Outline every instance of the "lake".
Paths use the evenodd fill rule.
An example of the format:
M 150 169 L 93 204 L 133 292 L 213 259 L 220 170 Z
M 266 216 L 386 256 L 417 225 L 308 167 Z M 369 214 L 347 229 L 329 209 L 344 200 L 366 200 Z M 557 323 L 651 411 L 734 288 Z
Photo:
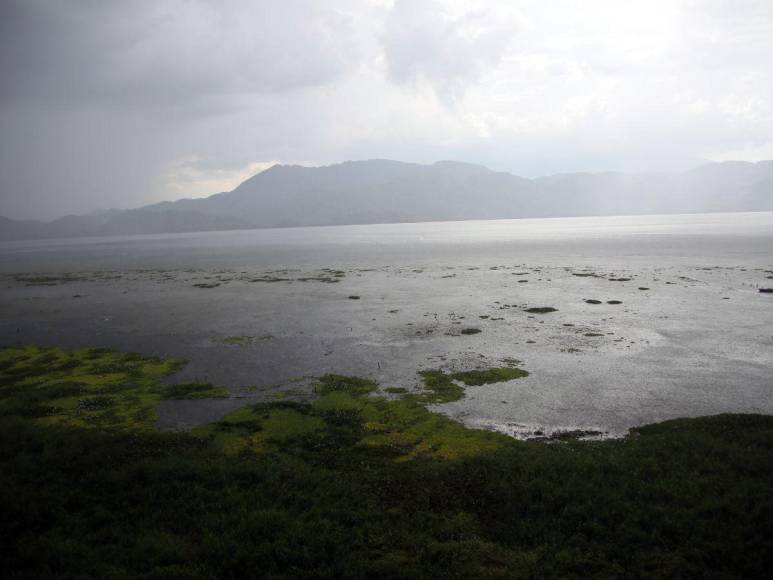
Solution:
M 595 430 L 614 437 L 637 425 L 677 417 L 732 412 L 773 412 L 773 295 L 760 293 L 758 288 L 773 287 L 773 212 L 653 216 L 508 220 L 299 228 L 0 243 L 0 344 L 32 343 L 65 346 L 105 346 L 191 360 L 175 381 L 209 381 L 230 387 L 234 398 L 218 401 L 167 401 L 162 404 L 160 427 L 183 428 L 210 420 L 251 400 L 271 400 L 279 390 L 289 399 L 308 400 L 314 377 L 329 372 L 372 377 L 384 387 L 418 388 L 420 369 L 464 370 L 497 366 L 516 358 L 531 375 L 511 382 L 468 388 L 466 398 L 436 408 L 472 426 L 494 429 L 521 437 L 574 429 Z M 554 307 L 556 312 L 528 314 L 528 307 Z M 461 334 L 464 328 L 480 329 L 479 334 Z

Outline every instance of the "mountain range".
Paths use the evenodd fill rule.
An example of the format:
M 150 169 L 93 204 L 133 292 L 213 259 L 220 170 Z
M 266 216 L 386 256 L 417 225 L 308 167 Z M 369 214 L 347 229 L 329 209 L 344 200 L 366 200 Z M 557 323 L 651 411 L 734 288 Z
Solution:
M 530 179 L 468 163 L 444 161 L 426 165 L 386 160 L 349 161 L 324 167 L 276 165 L 251 177 L 231 191 L 200 198 L 164 202 L 129 210 L 109 210 L 81 216 L 68 216 L 49 222 L 11 220 L 0 216 L 0 239 L 5 240 L 184 232 L 260 228 L 482 219 L 751 211 L 773 211 L 773 161 L 709 163 L 682 173 L 570 173 Z

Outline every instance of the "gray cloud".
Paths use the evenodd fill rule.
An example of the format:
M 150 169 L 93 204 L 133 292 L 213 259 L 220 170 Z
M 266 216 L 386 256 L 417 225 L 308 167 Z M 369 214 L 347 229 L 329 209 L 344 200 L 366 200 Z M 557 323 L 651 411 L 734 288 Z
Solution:
M 281 92 L 329 83 L 349 69 L 354 53 L 348 42 L 352 35 L 346 29 L 355 25 L 341 13 L 323 9 L 319 3 L 307 0 L 285 0 L 280 3 L 256 2 L 206 2 L 201 0 L 158 2 L 104 2 L 88 0 L 61 2 L 11 0 L 3 9 L 0 71 L 9 82 L 3 82 L 2 96 L 3 104 L 32 100 L 43 105 L 140 109 L 183 107 L 195 102 L 198 112 L 207 112 L 206 100 L 232 94 Z
M 512 18 L 502 17 L 501 11 L 478 7 L 472 10 L 454 11 L 441 3 L 431 0 L 396 0 L 387 22 L 387 29 L 384 39 L 384 48 L 391 78 L 400 83 L 422 80 L 432 83 L 442 97 L 458 97 L 468 83 L 476 80 L 486 70 L 496 66 L 504 55 L 509 44 L 517 32 L 517 22 Z
M 0 11 L 0 215 L 49 218 L 99 207 L 131 207 L 183 194 L 202 195 L 210 187 L 227 187 L 250 169 L 272 161 L 326 163 L 352 158 L 386 157 L 425 162 L 446 158 L 466 160 L 528 175 L 574 170 L 653 169 L 680 167 L 702 159 L 773 157 L 773 2 L 748 0 L 555 1 L 369 0 L 203 1 L 5 0 Z

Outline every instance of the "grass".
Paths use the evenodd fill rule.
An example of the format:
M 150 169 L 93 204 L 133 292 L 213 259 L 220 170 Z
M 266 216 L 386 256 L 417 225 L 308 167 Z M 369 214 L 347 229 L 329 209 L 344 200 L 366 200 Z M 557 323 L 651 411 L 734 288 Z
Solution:
M 32 410 L 76 389 L 84 406 L 99 408 L 124 395 L 114 385 L 132 383 L 139 394 L 158 391 L 160 379 L 182 363 L 99 350 L 66 351 L 30 348 L 0 350 L 0 554 L 0 576 L 10 578 L 431 578 L 620 578 L 767 578 L 773 562 L 773 417 L 758 415 L 729 415 L 669 421 L 637 429 L 630 438 L 599 442 L 520 442 L 492 432 L 473 430 L 428 410 L 422 393 L 389 400 L 377 396 L 374 381 L 331 374 L 320 378 L 312 405 L 279 401 L 245 407 L 191 433 L 160 433 L 134 425 L 98 426 L 65 421 L 49 422 Z M 426 394 L 443 393 L 460 373 L 422 372 Z M 502 369 L 481 369 L 474 380 L 509 379 Z

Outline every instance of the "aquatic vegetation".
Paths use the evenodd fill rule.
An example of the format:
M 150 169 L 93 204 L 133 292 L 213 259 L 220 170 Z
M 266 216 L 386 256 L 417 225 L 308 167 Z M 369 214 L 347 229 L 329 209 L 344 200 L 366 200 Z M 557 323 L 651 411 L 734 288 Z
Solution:
M 60 348 L 22 347 L 0 348 L 0 415 L 21 415 L 47 425 L 136 429 L 152 429 L 157 418 L 156 411 L 159 402 L 165 398 L 177 398 L 185 390 L 211 393 L 215 396 L 223 396 L 223 392 L 209 385 L 203 390 L 192 385 L 162 385 L 159 380 L 180 370 L 185 363 L 179 360 L 120 353 L 107 349 L 85 349 L 69 351 Z
M 588 277 L 601 278 L 604 277 L 600 275 L 593 272 L 573 272 L 572 275 L 576 277 Z
M 84 280 L 83 276 L 72 274 L 17 274 L 13 276 L 17 282 L 25 284 L 27 286 L 54 286 L 67 283 L 76 282 Z
M 335 374 L 326 374 L 320 378 L 314 389 L 316 394 L 323 396 L 332 393 L 345 393 L 352 396 L 360 396 L 367 395 L 377 390 L 378 386 L 375 382 L 364 378 L 347 376 Z
M 461 399 L 464 395 L 464 388 L 455 383 L 453 377 L 439 369 L 434 370 L 424 370 L 419 372 L 426 392 L 418 396 L 419 400 L 424 403 L 437 404 L 445 403 L 455 401 Z
M 492 368 L 480 370 L 472 370 L 452 373 L 450 376 L 455 380 L 461 381 L 468 386 L 477 386 L 507 381 L 528 376 L 528 372 L 518 368 L 504 367 Z
M 235 346 L 245 346 L 258 341 L 263 341 L 272 340 L 275 336 L 268 334 L 257 336 L 242 335 L 225 337 L 220 342 L 226 345 Z
M 324 375 L 314 387 L 318 397 L 312 404 L 276 402 L 248 406 L 227 415 L 217 422 L 194 430 L 195 436 L 211 440 L 220 449 L 227 454 L 254 453 L 289 453 L 303 455 L 312 450 L 325 449 L 342 453 L 359 453 L 358 449 L 370 449 L 399 462 L 420 458 L 457 459 L 496 450 L 510 440 L 497 433 L 469 429 L 444 416 L 428 411 L 424 404 L 450 400 L 463 396 L 464 389 L 439 376 L 439 384 L 434 383 L 429 372 L 423 375 L 429 394 L 415 396 L 408 395 L 401 399 L 391 400 L 372 396 L 378 386 L 368 379 L 339 375 Z
M 5 577 L 169 578 L 312 577 L 766 577 L 773 564 L 773 495 L 773 416 L 731 415 L 669 421 L 636 429 L 629 439 L 592 442 L 576 440 L 596 433 L 581 431 L 554 433 L 550 442 L 520 442 L 495 432 L 470 429 L 428 409 L 421 393 L 391 400 L 376 396 L 376 383 L 364 378 L 325 374 L 315 386 L 319 398 L 310 405 L 280 401 L 247 406 L 191 433 L 158 433 L 149 428 L 92 429 L 75 423 L 42 421 L 30 408 L 53 397 L 76 396 L 83 413 L 98 413 L 113 406 L 123 392 L 110 388 L 128 374 L 141 394 L 159 387 L 159 379 L 175 367 L 170 361 L 97 349 L 70 351 L 29 348 L 0 350 L 0 544 L 3 550 L 0 572 Z M 489 382 L 516 368 L 422 373 L 429 395 L 466 376 Z M 19 401 L 18 396 L 39 391 L 45 398 Z
M 292 282 L 294 279 L 284 277 L 268 276 L 263 276 L 255 278 L 248 280 L 251 282 L 264 282 L 268 283 L 285 282 Z
M 514 359 L 508 359 L 511 366 L 504 367 L 452 372 L 447 373 L 440 369 L 424 370 L 419 372 L 426 392 L 416 396 L 420 401 L 433 404 L 450 402 L 461 399 L 464 395 L 464 389 L 456 383 L 461 382 L 468 386 L 477 386 L 512 380 L 528 376 L 528 371 L 513 367 L 521 362 Z
M 463 335 L 472 335 L 477 334 L 482 332 L 481 329 L 472 327 L 467 327 L 469 328 L 464 328 L 459 331 Z
M 531 307 L 525 309 L 525 312 L 535 314 L 544 314 L 558 311 L 558 309 L 553 307 Z

